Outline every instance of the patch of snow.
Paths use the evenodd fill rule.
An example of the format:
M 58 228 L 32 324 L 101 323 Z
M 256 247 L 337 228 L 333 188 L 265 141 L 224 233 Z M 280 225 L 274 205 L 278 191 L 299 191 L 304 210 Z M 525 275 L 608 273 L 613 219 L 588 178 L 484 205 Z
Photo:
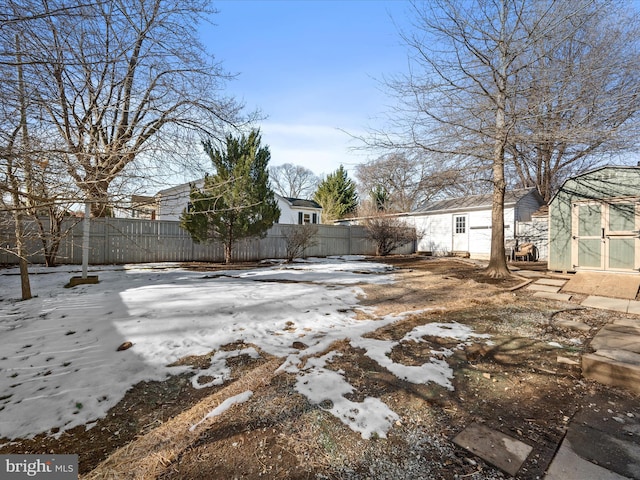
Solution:
M 432 357 L 429 362 L 418 366 L 409 366 L 394 362 L 388 355 L 399 342 L 384 341 L 366 338 L 359 338 L 351 341 L 352 346 L 366 349 L 366 355 L 388 370 L 398 378 L 404 380 L 417 384 L 425 384 L 432 382 L 442 386 L 453 391 L 453 386 L 450 380 L 453 378 L 453 371 L 449 366 L 446 361 Z
M 362 438 L 368 439 L 375 435 L 385 439 L 387 432 L 394 422 L 399 419 L 398 415 L 379 399 L 367 396 L 362 402 L 356 402 L 346 399 L 345 395 L 352 393 L 354 389 L 344 378 L 341 372 L 325 368 L 326 363 L 331 360 L 336 352 L 331 352 L 322 357 L 309 359 L 297 378 L 296 390 L 307 397 L 311 402 L 330 412 L 353 430 L 361 434 Z M 323 406 L 323 403 L 331 403 L 328 407 Z
M 465 341 L 471 338 L 488 338 L 491 336 L 487 334 L 478 334 L 474 333 L 472 328 L 466 325 L 455 322 L 449 323 L 430 323 L 416 327 L 404 337 L 404 341 L 412 341 L 421 342 L 423 337 L 428 336 L 432 336 L 446 338 L 450 338 Z
M 253 393 L 252 391 L 246 391 L 232 397 L 226 399 L 217 407 L 208 413 L 205 417 L 195 424 L 190 427 L 189 431 L 193 432 L 200 425 L 208 419 L 222 414 L 228 410 L 232 406 L 236 404 L 243 403 L 247 401 L 252 397 Z
M 446 361 L 441 358 L 451 356 L 453 351 L 449 349 L 433 350 L 432 356 L 428 362 L 418 366 L 408 366 L 392 361 L 389 355 L 394 347 L 405 342 L 423 342 L 423 336 L 434 336 L 444 338 L 451 338 L 463 342 L 456 348 L 461 348 L 465 345 L 465 341 L 473 337 L 486 338 L 490 335 L 473 333 L 471 327 L 455 322 L 450 323 L 430 323 L 416 327 L 398 342 L 361 338 L 352 339 L 352 345 L 367 350 L 365 354 L 399 378 L 417 384 L 424 384 L 432 382 L 453 391 L 451 380 L 453 376 L 453 371 Z
M 90 269 L 99 274 L 100 284 L 63 288 L 77 267 L 31 268 L 31 286 L 36 298 L 19 302 L 20 280 L 17 268 L 0 270 L 0 331 L 4 337 L 0 347 L 0 436 L 10 439 L 28 437 L 57 428 L 57 434 L 79 425 L 91 426 L 122 399 L 129 388 L 142 381 L 163 380 L 174 374 L 194 371 L 188 366 L 169 366 L 185 356 L 212 354 L 210 367 L 193 372 L 192 384 L 197 388 L 223 383 L 230 373 L 226 361 L 236 355 L 258 356 L 257 350 L 249 346 L 230 352 L 219 350 L 225 345 L 243 342 L 284 360 L 280 370 L 298 374 L 298 388 L 313 401 L 331 391 L 331 403 L 329 411 L 367 438 L 375 434 L 383 437 L 397 416 L 380 399 L 368 398 L 358 404 L 343 397 L 354 390 L 340 373 L 325 367 L 332 353 L 317 359 L 312 357 L 327 351 L 332 343 L 346 339 L 367 349 L 370 356 L 402 378 L 422 383 L 432 381 L 446 387 L 451 374 L 445 361 L 436 358 L 419 367 L 396 365 L 386 356 L 392 345 L 366 339 L 364 335 L 418 311 L 376 320 L 355 320 L 359 298 L 363 293 L 356 283 L 386 283 L 394 281 L 387 265 L 363 261 L 359 256 L 308 260 L 304 263 L 276 265 L 250 270 L 229 270 L 208 276 L 170 264 L 111 266 Z M 472 336 L 460 326 L 445 324 L 412 331 L 403 341 L 418 341 L 425 335 Z M 125 340 L 134 345 L 126 351 L 116 351 Z M 302 351 L 293 347 L 294 341 L 307 345 Z M 448 356 L 447 350 L 433 355 Z
M 245 349 L 229 351 L 217 351 L 212 357 L 208 368 L 199 370 L 191 379 L 192 386 L 197 389 L 205 388 L 211 386 L 220 385 L 230 378 L 231 374 L 231 370 L 226 363 L 226 359 L 237 357 L 243 355 L 247 355 L 253 358 L 259 358 L 259 354 L 254 348 L 250 347 Z M 212 380 L 202 383 L 200 380 L 204 377 L 212 377 Z

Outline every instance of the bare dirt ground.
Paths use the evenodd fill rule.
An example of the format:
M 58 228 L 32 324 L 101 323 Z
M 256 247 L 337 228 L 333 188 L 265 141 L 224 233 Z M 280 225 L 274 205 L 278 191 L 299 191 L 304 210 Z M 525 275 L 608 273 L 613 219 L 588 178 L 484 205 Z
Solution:
M 108 415 L 87 428 L 79 427 L 55 437 L 46 435 L 5 443 L 1 453 L 78 453 L 82 478 L 217 479 L 482 479 L 510 477 L 452 443 L 452 439 L 469 424 L 476 421 L 532 445 L 533 450 L 516 477 L 520 479 L 541 479 L 572 418 L 587 395 L 606 390 L 609 395 L 623 397 L 628 394 L 581 379 L 580 367 L 569 363 L 589 349 L 588 340 L 615 314 L 538 299 L 517 286 L 524 280 L 516 277 L 498 281 L 487 278 L 479 266 L 460 260 L 411 256 L 376 259 L 395 265 L 397 280 L 393 285 L 361 285 L 366 294 L 360 304 L 373 308 L 372 317 L 415 310 L 425 311 L 374 332 L 374 338 L 398 340 L 415 327 L 429 322 L 458 322 L 473 327 L 476 333 L 491 334 L 492 346 L 480 339 L 446 359 L 455 372 L 453 391 L 433 384 L 418 385 L 400 380 L 345 341 L 333 346 L 343 354 L 330 363 L 330 368 L 342 371 L 357 393 L 350 399 L 361 401 L 367 396 L 378 397 L 400 416 L 386 438 L 364 440 L 319 405 L 314 405 L 294 390 L 295 375 L 274 372 L 281 361 L 264 354 L 259 358 L 240 357 L 232 361 L 233 377 L 226 385 L 196 390 L 191 387 L 188 376 L 174 376 L 165 381 L 138 383 Z M 235 406 L 199 432 L 180 440 L 187 416 L 205 401 L 217 406 L 223 399 L 249 388 L 255 392 L 249 401 Z M 431 357 L 431 350 L 449 346 L 444 339 L 433 337 L 429 343 L 403 343 L 391 353 L 394 361 L 409 365 L 422 365 Z M 585 323 L 585 330 L 564 330 L 555 323 L 562 318 Z M 180 360 L 196 369 L 208 366 L 210 355 Z M 549 342 L 563 345 L 562 350 Z

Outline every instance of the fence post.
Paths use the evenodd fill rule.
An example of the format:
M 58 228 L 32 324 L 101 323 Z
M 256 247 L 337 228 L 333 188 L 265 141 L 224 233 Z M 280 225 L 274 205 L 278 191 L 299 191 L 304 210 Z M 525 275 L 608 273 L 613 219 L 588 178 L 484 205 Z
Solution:
M 90 220 L 91 206 L 90 202 L 86 202 L 83 223 L 83 231 L 82 254 L 82 278 L 87 279 L 88 264 L 89 260 L 90 234 Z

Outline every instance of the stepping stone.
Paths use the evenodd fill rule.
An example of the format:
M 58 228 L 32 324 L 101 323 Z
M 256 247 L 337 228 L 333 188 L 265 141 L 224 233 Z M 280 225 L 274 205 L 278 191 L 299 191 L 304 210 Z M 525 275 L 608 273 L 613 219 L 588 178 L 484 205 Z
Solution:
M 635 325 L 630 322 L 621 322 L 614 320 L 613 322 L 606 325 L 608 331 L 614 332 L 625 333 L 631 335 L 635 335 L 640 337 L 640 327 L 640 323 L 636 323 Z M 636 339 L 640 342 L 640 338 Z
M 620 475 L 588 461 L 575 453 L 569 440 L 565 439 L 562 443 L 547 471 L 544 480 L 583 480 L 587 479 L 610 480 L 628 480 L 628 477 Z
M 582 371 L 583 377 L 608 385 L 624 388 L 640 394 L 640 365 L 636 365 L 625 361 L 619 361 L 600 355 L 596 352 L 595 354 L 585 354 L 582 358 Z M 628 360 L 628 351 L 622 360 Z M 613 351 L 607 351 L 608 354 Z
M 568 280 L 559 279 L 541 278 L 534 283 L 536 284 L 554 286 L 556 286 L 560 287 L 564 286 L 567 281 Z
M 567 302 L 571 299 L 572 295 L 568 294 L 560 293 L 555 293 L 539 291 L 536 291 L 532 296 L 539 297 L 554 300 Z
M 522 270 L 517 270 L 513 268 L 511 270 L 518 273 L 516 274 L 518 275 L 527 278 L 538 278 L 544 275 L 544 273 L 536 271 Z
M 572 320 L 568 320 L 560 319 L 554 321 L 553 324 L 558 327 L 570 329 L 574 330 L 587 332 L 591 330 L 591 326 L 582 322 Z
M 515 476 L 532 450 L 532 447 L 514 438 L 500 432 L 479 424 L 473 423 L 467 427 L 454 438 L 454 443 L 478 456 L 484 460 L 502 470 L 512 476 Z
M 620 349 L 638 353 L 640 353 L 640 336 L 632 327 L 619 326 L 608 324 L 602 328 L 592 340 L 590 345 L 595 350 L 616 350 Z
M 614 320 L 612 324 L 615 325 L 619 325 L 631 327 L 640 329 L 640 319 L 632 318 L 619 318 L 615 320 Z
M 629 305 L 629 300 L 616 299 L 608 297 L 592 296 L 588 296 L 582 303 L 583 306 L 617 311 L 625 313 L 627 312 Z
M 640 366 L 640 354 L 633 352 L 625 350 L 614 350 L 600 349 L 595 352 L 595 354 L 612 360 L 626 363 L 634 365 Z
M 539 291 L 551 293 L 558 293 L 561 287 L 545 285 L 540 285 L 536 283 L 533 283 L 527 287 L 528 290 Z
M 640 315 L 640 301 L 636 301 L 632 300 L 629 303 L 628 309 L 628 313 L 638 315 Z

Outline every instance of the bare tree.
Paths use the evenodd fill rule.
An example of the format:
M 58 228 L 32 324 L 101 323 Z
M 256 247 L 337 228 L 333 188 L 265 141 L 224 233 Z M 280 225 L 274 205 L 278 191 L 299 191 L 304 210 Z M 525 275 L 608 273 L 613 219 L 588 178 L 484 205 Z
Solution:
M 409 212 L 422 203 L 442 195 L 458 194 L 462 191 L 468 192 L 468 188 L 474 186 L 467 183 L 468 177 L 459 168 L 447 169 L 434 168 L 434 162 L 418 153 L 411 155 L 406 152 L 393 152 L 356 166 L 355 172 L 361 199 L 384 190 L 385 196 L 385 210 L 389 212 Z
M 413 54 L 411 73 L 388 82 L 401 101 L 393 116 L 395 131 L 375 132 L 369 143 L 423 150 L 436 155 L 437 161 L 445 165 L 453 160 L 459 168 L 474 175 L 490 170 L 493 193 L 491 255 L 487 273 L 495 278 L 509 275 L 505 257 L 504 236 L 504 195 L 508 179 L 505 174 L 521 122 L 538 121 L 537 111 L 521 107 L 522 99 L 532 93 L 534 73 L 547 58 L 557 58 L 558 49 L 567 46 L 567 42 L 584 30 L 585 21 L 573 21 L 579 17 L 585 19 L 603 13 L 608 3 L 588 0 L 577 2 L 509 0 L 473 1 L 435 0 L 424 5 L 414 4 L 415 31 L 403 36 Z M 594 86 L 591 76 L 574 81 L 586 88 L 588 84 Z M 565 114 L 570 105 L 564 105 Z
M 25 224 L 24 218 L 28 205 L 25 196 L 25 185 L 29 185 L 31 169 L 28 156 L 24 154 L 29 148 L 29 139 L 27 119 L 27 102 L 19 36 L 17 34 L 14 39 L 3 38 L 2 46 L 15 45 L 15 69 L 3 69 L 4 80 L 0 86 L 3 97 L 7 100 L 12 100 L 3 105 L 3 115 L 0 119 L 2 127 L 0 135 L 0 158 L 4 180 L 2 186 L 2 205 L 10 204 L 15 237 L 15 249 L 11 252 L 18 257 L 21 282 L 21 299 L 26 300 L 32 298 L 28 269 Z
M 50 266 L 54 265 L 60 242 L 65 233 L 62 227 L 66 209 L 75 193 L 69 193 L 69 186 L 73 187 L 73 182 L 66 178 L 64 171 L 54 171 L 60 164 L 52 160 L 54 156 L 46 151 L 38 134 L 34 134 L 28 115 L 31 104 L 27 91 L 19 37 L 15 35 L 14 51 L 16 60 L 10 64 L 3 64 L 0 68 L 4 81 L 0 85 L 0 93 L 3 100 L 0 114 L 0 216 L 13 230 L 14 242 L 6 242 L 1 248 L 18 258 L 21 281 L 21 299 L 26 300 L 32 298 L 27 256 L 39 252 L 26 248 L 30 240 L 37 239 L 41 242 L 46 264 Z M 4 37 L 0 43 L 6 50 L 8 38 Z M 29 228 L 35 223 L 35 228 Z
M 320 181 L 319 177 L 315 175 L 312 171 L 302 166 L 288 163 L 276 166 L 269 167 L 269 175 L 273 190 L 282 197 L 307 199 L 312 197 Z
M 519 186 L 535 186 L 547 203 L 567 178 L 606 163 L 612 155 L 636 150 L 638 134 L 637 114 L 640 109 L 640 28 L 638 14 L 631 5 L 605 2 L 592 2 L 582 10 L 576 11 L 557 29 L 557 34 L 565 38 L 560 42 L 556 36 L 544 38 L 534 46 L 537 50 L 530 52 L 537 67 L 523 70 L 519 81 L 527 85 L 518 98 L 513 99 L 510 109 L 518 112 L 519 119 L 510 135 L 508 150 L 510 157 L 509 169 L 519 181 Z
M 32 117 L 46 126 L 65 159 L 67 172 L 93 203 L 92 212 L 94 216 L 108 215 L 109 191 L 111 184 L 135 163 L 152 170 L 154 159 L 168 163 L 166 154 L 172 154 L 173 162 L 178 161 L 180 145 L 201 133 L 217 137 L 225 127 L 238 121 L 241 106 L 220 94 L 224 81 L 230 78 L 208 55 L 196 35 L 196 27 L 202 17 L 211 12 L 206 0 L 118 0 L 83 4 L 68 15 L 63 0 L 41 2 L 27 20 L 11 23 L 10 27 L 23 38 L 25 55 L 22 61 L 28 73 L 29 93 L 37 103 L 38 109 Z M 17 17 L 23 11 L 28 0 L 8 0 L 10 16 Z

